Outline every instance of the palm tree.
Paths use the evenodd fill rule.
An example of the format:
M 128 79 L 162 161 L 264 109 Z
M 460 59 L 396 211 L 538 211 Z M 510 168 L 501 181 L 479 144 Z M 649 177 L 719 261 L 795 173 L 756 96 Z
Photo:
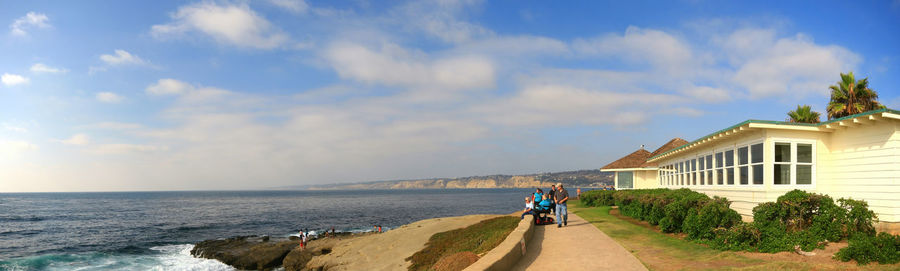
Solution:
M 884 106 L 877 101 L 878 97 L 877 93 L 873 90 L 868 88 L 868 82 L 867 77 L 857 81 L 852 72 L 846 74 L 841 73 L 841 81 L 837 82 L 837 85 L 831 85 L 830 88 L 832 90 L 830 103 L 827 106 L 828 118 L 833 119 L 869 111 L 884 108 Z
M 798 105 L 796 110 L 790 111 L 786 114 L 790 117 L 789 122 L 800 123 L 819 123 L 820 113 L 818 112 L 812 111 L 810 105 Z

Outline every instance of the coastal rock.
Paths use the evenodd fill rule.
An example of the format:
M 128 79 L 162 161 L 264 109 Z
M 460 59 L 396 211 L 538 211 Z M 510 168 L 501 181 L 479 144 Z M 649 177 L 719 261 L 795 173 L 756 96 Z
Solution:
M 328 269 L 323 267 L 310 269 L 306 266 L 312 259 L 314 257 L 329 254 L 337 243 L 344 239 L 343 237 L 352 237 L 348 235 L 337 238 L 327 238 L 315 240 L 308 242 L 306 248 L 302 248 L 298 247 L 290 251 L 283 260 L 283 266 L 286 271 L 317 270 Z
M 203 241 L 195 245 L 191 252 L 192 256 L 210 259 L 215 259 L 239 269 L 248 270 L 270 270 L 275 268 L 281 266 L 284 259 L 291 250 L 299 246 L 299 242 L 290 240 L 269 240 L 263 241 L 263 238 L 252 236 L 244 236 L 225 239 L 211 240 Z

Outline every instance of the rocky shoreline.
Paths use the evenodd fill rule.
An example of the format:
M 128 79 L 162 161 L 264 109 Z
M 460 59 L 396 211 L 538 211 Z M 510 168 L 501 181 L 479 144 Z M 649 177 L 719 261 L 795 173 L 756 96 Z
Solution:
M 223 239 L 207 240 L 197 243 L 191 251 L 191 255 L 200 258 L 214 259 L 241 270 L 272 270 L 279 267 L 284 267 L 286 271 L 301 270 L 323 270 L 306 268 L 308 262 L 314 257 L 330 253 L 335 245 L 343 240 L 373 233 L 361 233 L 357 234 L 347 233 L 339 233 L 332 237 L 320 238 L 308 241 L 305 249 L 300 249 L 300 239 L 294 236 L 287 238 L 271 238 L 267 236 L 242 236 Z
M 433 234 L 468 226 L 500 215 L 470 215 L 466 216 L 436 218 L 423 220 L 402 226 L 383 233 L 339 233 L 332 237 L 321 237 L 307 242 L 306 248 L 300 249 L 300 240 L 295 237 L 287 238 L 273 238 L 266 236 L 242 236 L 223 239 L 207 240 L 197 243 L 190 253 L 195 257 L 214 259 L 241 270 L 271 270 L 282 267 L 287 271 L 313 270 L 406 270 L 410 263 L 405 260 L 412 254 L 424 248 L 427 241 Z

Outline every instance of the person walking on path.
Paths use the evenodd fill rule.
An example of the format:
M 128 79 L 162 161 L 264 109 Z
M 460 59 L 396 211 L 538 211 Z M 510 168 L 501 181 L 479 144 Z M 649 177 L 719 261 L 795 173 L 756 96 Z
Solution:
M 554 195 L 555 195 L 556 210 L 556 220 L 559 228 L 564 225 L 568 226 L 567 225 L 567 221 L 568 217 L 567 210 L 567 202 L 569 198 L 568 192 L 565 189 L 561 183 L 557 183 L 557 190 Z

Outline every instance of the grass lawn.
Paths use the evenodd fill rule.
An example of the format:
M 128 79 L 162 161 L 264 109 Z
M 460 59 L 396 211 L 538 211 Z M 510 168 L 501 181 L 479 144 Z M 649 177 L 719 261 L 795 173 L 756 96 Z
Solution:
M 448 231 L 434 234 L 426 244 L 424 249 L 414 254 L 408 259 L 412 263 L 408 270 L 428 270 L 443 257 L 457 253 L 466 251 L 480 254 L 489 251 L 498 245 L 516 228 L 520 221 L 519 218 L 511 216 L 504 216 L 485 220 L 465 228 Z
M 742 252 L 720 251 L 683 239 L 676 235 L 662 233 L 647 223 L 622 216 L 610 214 L 611 207 L 583 207 L 578 200 L 570 201 L 569 210 L 589 222 L 614 239 L 633 254 L 651 270 L 841 270 L 900 270 L 900 265 L 882 265 L 872 264 L 865 266 L 857 266 L 854 262 L 846 263 L 831 259 L 832 254 L 846 244 L 832 244 L 825 251 L 817 250 L 817 256 L 803 256 L 788 252 L 774 253 L 776 254 Z

